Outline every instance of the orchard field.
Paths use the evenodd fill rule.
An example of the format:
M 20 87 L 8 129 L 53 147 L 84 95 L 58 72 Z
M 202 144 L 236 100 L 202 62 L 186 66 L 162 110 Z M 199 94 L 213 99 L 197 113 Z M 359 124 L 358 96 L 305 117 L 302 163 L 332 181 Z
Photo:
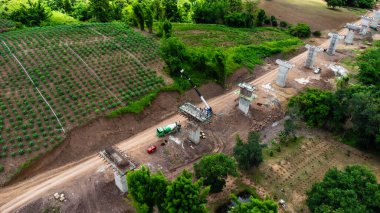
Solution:
M 154 41 L 135 32 L 125 24 L 92 24 L 37 28 L 10 32 L 1 34 L 0 39 L 0 144 L 0 164 L 5 168 L 1 174 L 0 183 L 2 183 L 30 160 L 44 153 L 61 142 L 69 130 L 115 109 L 122 106 L 127 106 L 129 102 L 140 98 L 160 88 L 165 84 L 163 79 L 156 74 L 160 71 L 153 68 L 158 62 L 159 47 Z

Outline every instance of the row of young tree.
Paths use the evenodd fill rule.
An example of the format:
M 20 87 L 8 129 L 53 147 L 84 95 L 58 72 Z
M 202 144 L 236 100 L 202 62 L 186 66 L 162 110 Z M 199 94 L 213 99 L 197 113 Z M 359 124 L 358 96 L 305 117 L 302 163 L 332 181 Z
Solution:
M 349 85 L 347 78 L 340 81 L 337 91 L 333 92 L 316 89 L 309 89 L 299 95 L 292 98 L 289 103 L 290 110 L 301 117 L 309 126 L 325 128 L 340 134 L 343 136 L 343 139 L 361 147 L 372 150 L 376 149 L 380 149 L 380 71 L 380 42 L 377 42 L 374 47 L 367 50 L 357 59 L 357 64 L 359 68 L 359 72 L 357 78 L 361 84 L 355 84 Z
M 373 8 L 376 6 L 377 0 L 325 0 L 327 4 L 327 6 L 332 8 L 341 7 L 349 7 L 364 8 L 368 9 Z
M 228 176 L 238 176 L 237 167 L 247 170 L 257 165 L 262 162 L 262 148 L 260 145 L 260 135 L 255 132 L 251 132 L 248 137 L 248 141 L 244 142 L 237 136 L 237 143 L 234 149 L 234 158 L 221 153 L 211 154 L 203 156 L 200 161 L 193 166 L 197 181 L 193 182 L 193 175 L 189 172 L 185 170 L 177 177 L 172 181 L 167 180 L 165 176 L 161 173 L 152 174 L 147 168 L 143 167 L 139 170 L 132 172 L 127 175 L 129 194 L 133 201 L 135 207 L 138 212 L 153 212 L 154 208 L 157 208 L 159 212 L 207 212 L 206 205 L 207 201 L 206 199 L 208 194 L 221 192 L 226 184 L 226 180 Z M 261 210 L 261 212 L 277 212 L 277 206 L 275 202 L 269 199 L 265 200 L 261 200 L 257 198 L 251 197 L 249 203 L 239 203 L 235 197 L 236 205 L 228 212 L 232 213 L 252 210 Z

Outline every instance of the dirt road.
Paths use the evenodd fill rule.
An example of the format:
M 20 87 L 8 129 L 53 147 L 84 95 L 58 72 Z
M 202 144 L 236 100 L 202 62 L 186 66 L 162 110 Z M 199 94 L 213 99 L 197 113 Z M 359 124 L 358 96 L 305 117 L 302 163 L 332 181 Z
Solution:
M 97 169 L 103 165 L 102 160 L 94 154 L 80 161 L 73 163 L 64 166 L 44 173 L 36 176 L 17 184 L 1 189 L 0 194 L 0 212 L 13 212 L 26 204 L 63 187 L 81 178 L 81 177 L 95 173 Z M 156 139 L 155 132 L 157 126 L 161 126 L 168 123 L 176 121 L 185 121 L 185 119 L 179 115 L 175 115 L 164 121 L 130 138 L 121 142 L 117 146 L 121 149 L 130 153 L 141 147 L 147 147 L 150 143 Z M 297 66 L 293 69 L 288 76 L 288 87 L 302 87 L 294 81 L 294 77 L 308 77 L 316 75 L 310 71 L 306 72 L 301 69 L 308 53 L 305 52 L 289 60 Z M 218 114 L 227 112 L 234 107 L 237 95 L 232 91 L 221 96 L 209 100 L 209 104 L 213 107 L 214 111 Z M 257 87 L 257 94 L 265 94 L 263 86 L 269 83 L 273 85 L 279 69 L 275 69 L 255 80 L 250 83 Z M 293 92 L 289 93 L 289 88 L 282 89 L 275 86 L 277 99 L 287 99 L 297 91 L 294 88 Z M 317 60 L 327 60 L 322 63 L 331 62 L 331 58 L 324 56 L 324 58 Z M 329 43 L 328 40 L 320 46 L 326 49 Z M 343 30 L 339 32 L 344 35 L 347 30 Z

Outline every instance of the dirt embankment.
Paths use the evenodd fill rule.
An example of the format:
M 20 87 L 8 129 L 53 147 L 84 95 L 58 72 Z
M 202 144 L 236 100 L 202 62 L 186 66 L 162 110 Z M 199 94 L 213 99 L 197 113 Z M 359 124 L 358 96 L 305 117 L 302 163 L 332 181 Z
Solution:
M 182 95 L 177 92 L 161 92 L 148 108 L 138 115 L 132 114 L 126 114 L 118 118 L 110 119 L 103 117 L 95 120 L 81 127 L 72 130 L 62 144 L 57 148 L 39 160 L 33 165 L 24 171 L 17 177 L 8 184 L 11 184 L 23 180 L 45 171 L 53 169 L 71 162 L 77 161 L 92 154 L 96 153 L 106 147 L 113 145 L 142 131 L 158 123 L 168 117 L 176 113 L 179 105 L 185 101 L 189 101 L 198 103 L 200 98 L 191 90 Z M 209 83 L 199 88 L 206 99 L 214 97 L 224 93 L 224 89 L 220 86 L 214 83 Z

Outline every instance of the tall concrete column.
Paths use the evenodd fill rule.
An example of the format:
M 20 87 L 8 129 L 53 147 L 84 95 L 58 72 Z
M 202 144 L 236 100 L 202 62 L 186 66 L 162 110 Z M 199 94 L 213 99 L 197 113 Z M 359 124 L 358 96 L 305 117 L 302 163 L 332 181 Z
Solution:
M 336 50 L 336 47 L 339 41 L 340 40 L 344 38 L 345 37 L 336 33 L 329 33 L 328 35 L 330 38 L 330 44 L 328 48 L 327 53 L 329 55 L 334 55 Z
M 312 69 L 314 66 L 314 64 L 317 53 L 323 51 L 323 49 L 319 47 L 307 44 L 305 47 L 308 49 L 308 54 L 307 58 L 305 62 L 305 67 L 308 67 L 306 68 Z
M 295 65 L 288 62 L 289 61 L 285 61 L 278 59 L 277 58 L 276 62 L 279 66 L 279 70 L 276 82 L 277 85 L 281 87 L 285 87 L 286 83 L 286 79 L 288 71 L 292 68 L 296 66 Z
M 188 139 L 192 142 L 196 144 L 199 144 L 201 135 L 200 130 L 200 126 L 195 123 L 188 121 L 187 129 L 189 134 L 188 137 Z
M 352 23 L 348 23 L 344 26 L 348 29 L 348 33 L 346 34 L 344 42 L 348 45 L 349 44 L 353 44 L 353 42 L 355 35 L 355 31 L 360 31 L 361 27 L 358 25 Z
M 374 11 L 374 16 L 372 22 L 370 23 L 370 27 L 375 28 L 373 29 L 377 29 L 377 27 L 380 21 L 380 10 L 376 11 Z
M 374 18 L 366 16 L 361 16 L 361 24 L 362 28 L 360 32 L 361 35 L 365 35 L 367 34 L 369 30 L 369 26 L 370 24 L 374 19 Z
M 124 193 L 126 193 L 128 190 L 127 182 L 126 177 L 126 175 L 121 175 L 117 172 L 114 172 L 115 183 L 116 185 L 119 189 L 121 191 Z
M 238 107 L 240 111 L 241 111 L 246 115 L 248 115 L 251 103 L 254 98 L 253 92 L 255 89 L 256 88 L 247 83 L 239 83 L 240 90 L 239 99 L 239 103 Z

